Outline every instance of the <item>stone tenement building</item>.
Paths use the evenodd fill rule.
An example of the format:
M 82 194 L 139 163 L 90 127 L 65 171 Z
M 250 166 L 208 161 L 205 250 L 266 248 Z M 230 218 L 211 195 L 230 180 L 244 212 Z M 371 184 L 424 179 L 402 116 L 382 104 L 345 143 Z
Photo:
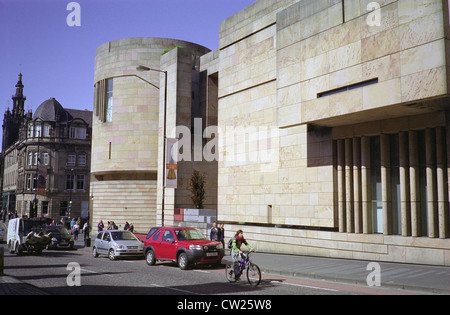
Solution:
M 109 110 L 100 118 L 94 118 L 94 125 L 102 128 L 93 161 L 98 161 L 99 178 L 110 179 L 116 190 L 110 192 L 110 204 L 100 208 L 106 216 L 108 206 L 126 217 L 136 214 L 133 220 L 139 220 L 142 214 L 129 208 L 139 202 L 141 211 L 151 215 L 142 224 L 172 224 L 175 209 L 187 206 L 183 181 L 180 190 L 161 187 L 163 136 L 178 138 L 167 127 L 185 123 L 199 116 L 194 109 L 196 88 L 200 93 L 200 112 L 205 112 L 203 128 L 216 124 L 219 141 L 210 140 L 217 145 L 216 174 L 212 166 L 207 175 L 218 178 L 210 187 L 208 208 L 217 208 L 219 222 L 226 222 L 227 238 L 241 227 L 257 250 L 292 254 L 443 265 L 450 266 L 449 193 L 450 174 L 449 35 L 450 28 L 448 1 L 436 0 L 423 1 L 265 0 L 260 0 L 220 23 L 219 49 L 211 52 L 173 43 L 166 54 L 155 56 L 147 65 L 168 73 L 167 115 L 164 115 L 164 74 L 153 73 L 150 82 L 161 89 L 156 94 L 139 79 L 125 87 L 125 78 L 115 79 L 112 100 L 112 122 L 108 122 Z M 132 39 L 104 44 L 97 52 L 95 82 L 121 75 L 135 75 L 134 67 L 149 58 L 149 53 Z M 178 166 L 178 176 L 186 179 L 193 168 Z M 155 181 L 146 187 L 137 177 L 145 175 Z M 130 45 L 117 56 L 120 43 Z M 94 190 L 94 217 L 108 219 L 96 214 Z M 122 182 L 128 173 L 133 181 Z M 128 200 L 118 207 L 119 197 Z M 104 189 L 102 199 L 106 201 L 108 192 Z M 207 152 L 210 142 L 202 144 Z
M 35 217 L 39 216 L 47 217 L 58 221 L 62 217 L 89 217 L 89 195 L 91 136 L 92 111 L 69 109 L 64 109 L 60 103 L 53 98 L 48 99 L 39 106 L 34 114 L 30 111 L 25 114 L 24 109 L 25 98 L 23 92 L 22 74 L 20 74 L 13 99 L 14 103 L 12 113 L 9 109 L 4 113 L 3 128 L 2 159 L 2 207 L 21 216 Z

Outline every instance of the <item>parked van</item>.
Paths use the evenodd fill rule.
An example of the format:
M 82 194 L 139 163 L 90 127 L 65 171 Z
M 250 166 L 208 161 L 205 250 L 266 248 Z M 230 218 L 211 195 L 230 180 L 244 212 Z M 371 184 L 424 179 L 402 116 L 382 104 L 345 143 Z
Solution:
M 52 237 L 51 233 L 45 233 L 44 228 L 48 223 L 48 219 L 30 219 L 16 218 L 9 221 L 7 238 L 7 242 L 10 252 L 19 255 L 26 251 L 28 253 L 40 255 L 45 247 L 51 242 Z

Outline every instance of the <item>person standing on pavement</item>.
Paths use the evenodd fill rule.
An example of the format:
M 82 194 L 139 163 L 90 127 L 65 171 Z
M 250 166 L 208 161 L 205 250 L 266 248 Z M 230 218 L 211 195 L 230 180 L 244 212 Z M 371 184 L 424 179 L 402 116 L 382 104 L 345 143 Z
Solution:
M 101 219 L 97 226 L 98 228 L 98 232 L 99 232 L 103 231 L 104 227 L 103 221 Z
M 74 237 L 74 240 L 78 240 L 78 236 L 80 228 L 81 227 L 77 224 L 79 223 L 75 223 L 73 227 L 72 228 L 72 233 Z
M 215 221 L 214 220 L 213 225 L 209 232 L 209 236 L 210 240 L 215 241 L 219 241 L 219 229 L 217 227 L 217 222 Z
M 222 245 L 225 250 L 225 246 L 224 239 L 225 235 L 224 224 L 222 224 L 224 223 L 220 224 L 219 231 L 219 240 L 222 244 Z
M 75 218 L 72 218 L 71 222 L 70 220 L 70 229 L 72 230 L 74 226 L 76 223 L 76 222 Z
M 88 221 L 87 220 L 84 224 L 83 229 L 82 228 L 84 235 L 84 240 L 85 240 L 89 238 L 89 233 L 90 229 Z
M 236 233 L 232 241 L 232 245 L 231 254 L 234 268 L 235 278 L 238 281 L 241 275 L 241 272 L 239 264 L 239 261 L 243 253 L 241 249 L 242 244 L 243 244 L 247 247 L 249 251 L 255 252 L 255 251 L 248 243 L 245 239 L 244 236 L 243 230 L 239 229 Z

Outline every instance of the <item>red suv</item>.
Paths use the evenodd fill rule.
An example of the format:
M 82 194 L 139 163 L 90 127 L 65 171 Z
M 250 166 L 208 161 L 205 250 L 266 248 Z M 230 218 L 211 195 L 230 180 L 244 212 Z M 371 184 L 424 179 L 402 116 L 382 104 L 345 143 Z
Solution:
M 154 265 L 157 260 L 173 261 L 177 262 L 180 269 L 185 270 L 191 265 L 200 264 L 212 264 L 219 265 L 224 255 L 224 248 L 220 242 L 207 240 L 199 231 L 193 228 L 179 227 L 161 227 L 159 228 L 152 228 L 148 234 L 144 244 L 144 254 L 148 265 Z

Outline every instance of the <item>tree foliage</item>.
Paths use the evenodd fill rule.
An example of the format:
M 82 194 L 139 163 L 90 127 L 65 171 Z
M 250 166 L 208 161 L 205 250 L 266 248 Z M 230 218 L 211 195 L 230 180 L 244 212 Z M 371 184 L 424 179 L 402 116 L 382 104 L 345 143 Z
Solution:
M 199 172 L 199 171 L 195 170 L 192 174 L 191 176 L 190 183 L 191 199 L 194 205 L 197 209 L 203 209 L 204 207 L 205 195 L 206 175 Z

